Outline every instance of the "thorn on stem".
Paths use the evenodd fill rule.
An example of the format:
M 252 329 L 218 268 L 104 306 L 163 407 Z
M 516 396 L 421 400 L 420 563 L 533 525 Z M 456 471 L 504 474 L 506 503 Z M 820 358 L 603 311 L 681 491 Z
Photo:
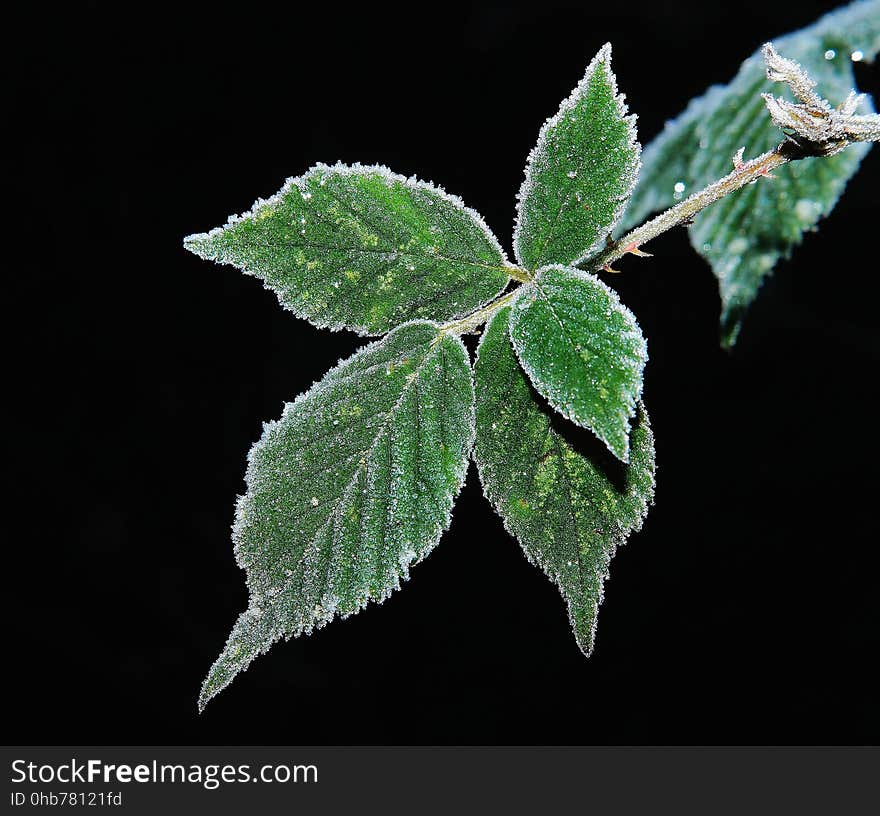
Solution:
M 625 253 L 632 254 L 638 257 L 653 257 L 651 253 L 647 253 L 642 250 L 634 243 L 627 246 L 623 251 Z

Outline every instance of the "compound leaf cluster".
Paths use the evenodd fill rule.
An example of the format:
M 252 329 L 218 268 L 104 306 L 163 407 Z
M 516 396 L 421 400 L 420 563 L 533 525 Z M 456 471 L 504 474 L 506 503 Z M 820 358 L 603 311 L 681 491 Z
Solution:
M 642 520 L 653 490 L 653 442 L 640 397 L 647 348 L 633 316 L 598 278 L 570 267 L 599 250 L 623 211 L 637 176 L 640 147 L 610 66 L 610 46 L 604 46 L 590 64 L 582 81 L 540 132 L 519 198 L 514 243 L 521 267 L 512 267 L 480 216 L 438 188 L 376 167 L 319 165 L 222 227 L 185 239 L 186 247 L 202 257 L 233 264 L 274 290 L 285 307 L 319 326 L 386 335 L 342 362 L 268 425 L 249 455 L 246 494 L 239 499 L 233 533 L 237 562 L 246 571 L 250 600 L 203 685 L 200 708 L 278 639 L 302 635 L 388 597 L 437 543 L 449 522 L 475 440 L 475 390 L 470 358 L 455 329 L 516 279 L 525 283 L 511 296 L 512 308 L 497 307 L 478 362 L 482 436 L 477 459 L 487 495 L 530 558 L 557 583 L 569 607 L 578 643 L 586 653 L 591 649 L 603 578 L 613 551 Z M 626 466 L 624 488 L 615 487 L 600 451 L 579 452 L 551 422 L 554 409 L 595 434 Z M 530 381 L 553 407 L 538 405 Z M 637 423 L 630 443 L 630 419 Z
M 286 308 L 320 326 L 382 336 L 344 360 L 268 425 L 249 455 L 245 494 L 238 503 L 233 533 L 237 562 L 246 571 L 250 600 L 201 689 L 200 708 L 274 642 L 310 632 L 388 597 L 441 539 L 473 455 L 486 496 L 531 560 L 556 583 L 566 603 L 577 642 L 586 655 L 593 650 L 597 615 L 610 558 L 631 532 L 640 528 L 654 494 L 654 439 L 641 395 L 647 346 L 634 316 L 602 281 L 574 265 L 595 269 L 633 194 L 641 161 L 634 121 L 618 92 L 608 44 L 591 61 L 583 79 L 541 129 L 519 195 L 513 243 L 518 266 L 512 266 L 480 215 L 437 187 L 373 166 L 318 165 L 222 227 L 184 239 L 187 248 L 202 257 L 230 264 L 262 279 Z M 834 201 L 862 154 L 854 149 L 830 161 L 732 196 L 698 218 L 691 235 L 709 256 L 721 281 L 728 339 L 764 273 Z M 669 202 L 678 186 L 712 178 L 741 144 L 763 150 L 774 128 L 758 108 L 763 81 L 756 61 L 748 61 L 734 83 L 699 100 L 645 152 L 646 172 L 624 225 Z M 808 60 L 817 47 L 879 49 L 880 23 L 870 15 L 880 0 L 867 0 L 779 44 L 816 71 L 830 97 L 851 80 L 848 64 Z M 489 320 L 473 367 L 459 335 Z

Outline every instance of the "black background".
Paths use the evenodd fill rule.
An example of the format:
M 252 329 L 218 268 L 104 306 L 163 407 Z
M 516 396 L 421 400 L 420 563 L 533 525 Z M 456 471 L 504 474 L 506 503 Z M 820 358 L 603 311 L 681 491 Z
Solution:
M 717 284 L 680 229 L 652 243 L 652 260 L 629 260 L 615 284 L 650 341 L 645 393 L 656 435 L 659 467 L 656 504 L 643 529 L 615 558 L 600 619 L 597 651 L 588 662 L 576 649 L 557 590 L 526 560 L 481 496 L 473 468 L 444 541 L 395 597 L 319 634 L 275 647 L 197 716 L 196 692 L 247 598 L 243 575 L 234 563 L 229 532 L 248 448 L 283 405 L 360 345 L 354 334 L 320 331 L 284 312 L 256 280 L 185 253 L 181 236 L 216 225 L 318 161 L 375 162 L 440 183 L 480 211 L 507 247 L 524 161 L 542 121 L 556 110 L 601 44 L 613 41 L 615 68 L 646 143 L 708 83 L 727 80 L 760 41 L 812 22 L 829 3 L 537 4 L 529 7 L 346 8 L 329 3 L 147 6 L 72 4 L 8 21 L 15 52 L 6 112 L 19 138 L 7 193 L 21 216 L 7 242 L 5 324 L 20 326 L 6 348 L 18 417 L 6 426 L 11 450 L 5 545 L 4 593 L 11 604 L 3 650 L 9 702 L 4 739 L 23 743 L 877 743 L 880 713 L 871 666 L 878 648 L 875 377 L 880 356 L 875 249 L 880 152 L 872 152 L 833 214 L 764 288 L 731 355 L 719 350 Z M 862 88 L 880 90 L 879 69 L 859 65 Z

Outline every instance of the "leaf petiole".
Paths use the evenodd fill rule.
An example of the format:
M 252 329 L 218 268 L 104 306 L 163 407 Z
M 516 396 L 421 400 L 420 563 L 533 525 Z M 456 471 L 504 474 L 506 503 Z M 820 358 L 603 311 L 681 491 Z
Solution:
M 517 294 L 519 286 L 510 291 L 497 297 L 484 307 L 461 319 L 449 322 L 442 325 L 434 342 L 438 342 L 444 335 L 451 334 L 457 336 L 475 331 L 490 319 L 494 313 L 510 303 Z

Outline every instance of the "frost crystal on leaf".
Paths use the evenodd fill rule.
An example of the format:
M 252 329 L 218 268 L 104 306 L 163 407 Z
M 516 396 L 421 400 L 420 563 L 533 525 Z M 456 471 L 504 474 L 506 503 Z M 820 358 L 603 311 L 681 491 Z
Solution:
M 414 321 L 403 325 L 342 362 L 307 392 L 286 407 L 280 420 L 267 424 L 262 437 L 249 453 L 246 494 L 239 499 L 233 533 L 238 564 L 246 570 L 250 599 L 248 608 L 238 619 L 224 649 L 206 678 L 199 701 L 200 709 L 277 639 L 311 633 L 337 616 L 346 618 L 372 601 L 384 601 L 408 576 L 410 566 L 422 560 L 433 548 L 450 522 L 453 501 L 462 486 L 474 437 L 474 397 L 472 373 L 466 349 L 458 338 L 438 334 L 437 324 Z
M 635 115 L 628 115 L 623 95 L 618 94 L 615 76 L 611 69 L 611 46 L 607 43 L 591 62 L 584 77 L 556 114 L 543 125 L 536 145 L 528 159 L 525 178 L 518 196 L 514 243 L 517 261 L 529 271 L 550 264 L 574 265 L 595 253 L 620 218 L 635 184 L 639 166 L 640 146 L 636 140 Z
M 734 344 L 745 310 L 754 299 L 764 278 L 835 205 L 850 177 L 855 173 L 870 144 L 854 144 L 835 156 L 794 161 L 774 171 L 774 180 L 751 185 L 718 201 L 698 215 L 689 230 L 692 245 L 709 262 L 719 282 L 722 303 L 721 334 L 724 345 Z M 783 135 L 764 111 L 762 93 L 778 94 L 780 87 L 768 78 L 761 52 L 747 59 L 731 84 L 714 87 L 695 101 L 644 150 L 642 175 L 620 228 L 621 232 L 641 222 L 648 214 L 675 204 L 674 183 L 681 180 L 690 189 L 701 189 L 729 172 L 729 157 L 745 144 L 745 154 L 753 157 L 776 147 Z M 820 95 L 826 99 L 856 101 L 849 95 L 855 85 L 851 53 L 870 61 L 880 50 L 880 0 L 861 0 L 825 16 L 808 28 L 774 40 L 777 50 L 786 56 L 787 65 L 800 64 L 815 82 Z M 804 98 L 814 92 L 801 83 L 798 89 Z M 869 113 L 870 100 L 862 99 L 860 111 Z M 780 73 L 791 73 L 783 64 L 778 65 Z
M 511 348 L 508 333 L 508 308 L 497 312 L 480 343 L 475 370 L 477 401 L 477 438 L 474 455 L 486 496 L 503 520 L 507 530 L 518 539 L 528 559 L 546 573 L 563 594 L 579 647 L 588 657 L 594 646 L 597 615 L 610 559 L 632 531 L 640 528 L 653 496 L 655 464 L 653 438 L 645 408 L 639 403 L 631 440 L 630 461 L 618 480 L 608 474 L 623 467 L 614 461 L 603 462 L 602 451 L 587 451 L 571 436 L 572 426 L 539 404 Z
M 642 376 L 647 357 L 647 346 L 634 316 L 619 300 L 615 292 L 593 275 L 574 269 L 554 266 L 542 269 L 531 283 L 521 289 L 510 312 L 510 335 L 518 357 L 536 389 L 555 409 L 576 423 L 593 431 L 620 460 L 627 462 L 629 455 L 629 423 L 642 389 Z
M 362 334 L 379 335 L 407 321 L 417 319 L 444 321 L 464 316 L 499 293 L 508 282 L 505 253 L 480 216 L 459 199 L 430 184 L 395 174 L 383 166 L 318 165 L 300 177 L 288 179 L 283 188 L 270 199 L 257 201 L 249 212 L 229 219 L 228 225 L 186 238 L 183 245 L 201 257 L 233 265 L 263 280 L 287 309 L 321 327 L 352 329 Z

